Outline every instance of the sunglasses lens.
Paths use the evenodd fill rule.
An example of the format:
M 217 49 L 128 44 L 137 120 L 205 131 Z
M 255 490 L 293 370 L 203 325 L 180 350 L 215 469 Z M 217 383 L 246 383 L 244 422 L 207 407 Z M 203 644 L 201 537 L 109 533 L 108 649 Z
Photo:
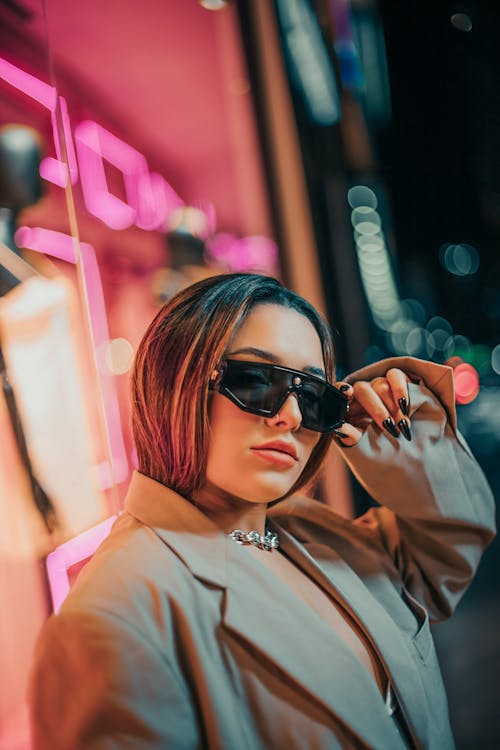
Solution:
M 246 410 L 259 415 L 273 415 L 277 412 L 290 389 L 296 393 L 302 417 L 302 423 L 305 428 L 321 432 L 328 432 L 341 423 L 345 418 L 347 398 L 330 385 L 301 373 L 300 387 L 295 385 L 296 371 L 276 367 L 272 365 L 227 361 L 220 385 L 221 391 Z
M 275 411 L 275 405 L 279 403 L 279 398 L 284 389 L 282 379 L 271 368 L 255 366 L 238 366 L 229 365 L 224 374 L 222 382 L 224 389 L 228 391 L 247 408 L 271 414 Z
M 324 386 L 315 382 L 313 383 L 305 383 L 303 388 L 300 392 L 298 398 L 303 420 L 303 426 L 310 429 L 322 432 L 326 432 L 331 430 L 342 422 L 345 416 L 345 400 L 336 397 L 335 393 L 331 387 Z M 314 389 L 310 387 L 314 385 Z

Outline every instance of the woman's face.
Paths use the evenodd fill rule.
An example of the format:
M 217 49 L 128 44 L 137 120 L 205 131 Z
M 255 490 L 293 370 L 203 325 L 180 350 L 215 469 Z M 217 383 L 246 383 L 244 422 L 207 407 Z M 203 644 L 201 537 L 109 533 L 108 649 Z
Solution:
M 274 417 L 263 417 L 244 412 L 222 394 L 215 392 L 210 397 L 209 416 L 211 429 L 205 487 L 211 494 L 215 490 L 226 496 L 256 503 L 268 503 L 285 494 L 300 476 L 320 435 L 301 426 L 301 415 L 296 398 L 292 393 Z M 324 365 L 320 340 L 311 322 L 297 311 L 275 304 L 260 304 L 252 310 L 233 338 L 224 356 L 231 359 L 276 364 L 324 375 Z

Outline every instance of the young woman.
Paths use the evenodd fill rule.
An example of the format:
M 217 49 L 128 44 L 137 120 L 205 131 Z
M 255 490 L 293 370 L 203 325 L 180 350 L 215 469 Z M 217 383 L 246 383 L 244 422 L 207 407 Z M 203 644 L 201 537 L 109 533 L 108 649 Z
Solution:
M 139 462 L 121 515 L 111 533 L 82 573 L 62 608 L 44 627 L 36 654 L 31 693 L 34 749 L 41 750 L 144 748 L 255 750 L 356 748 L 445 750 L 453 747 L 445 695 L 428 622 L 449 616 L 471 579 L 482 552 L 493 536 L 493 501 L 486 481 L 456 428 L 451 369 L 410 358 L 389 359 L 356 372 L 336 388 L 331 336 L 318 313 L 305 301 L 269 277 L 239 274 L 212 278 L 183 290 L 159 311 L 138 348 L 132 382 L 133 427 Z M 332 439 L 358 478 L 380 505 L 352 522 L 328 507 L 299 493 L 313 481 Z

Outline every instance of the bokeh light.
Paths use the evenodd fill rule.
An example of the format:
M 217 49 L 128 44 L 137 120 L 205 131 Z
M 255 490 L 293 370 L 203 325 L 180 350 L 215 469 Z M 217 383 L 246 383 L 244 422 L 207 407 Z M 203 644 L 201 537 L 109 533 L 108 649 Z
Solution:
M 491 367 L 495 373 L 500 374 L 500 344 L 493 349 L 491 356 Z
M 471 245 L 464 243 L 455 244 L 447 243 L 441 246 L 439 253 L 439 258 L 442 265 L 447 271 L 457 276 L 466 276 L 476 273 L 480 264 L 480 258 L 476 249 Z
M 412 298 L 408 298 L 401 301 L 401 313 L 407 318 L 412 319 L 421 324 L 423 324 L 427 317 L 427 313 L 423 305 L 417 300 Z
M 180 234 L 185 234 L 204 239 L 209 235 L 209 218 L 205 212 L 199 208 L 191 206 L 182 206 L 172 211 L 169 217 L 168 226 L 168 231 Z
M 477 397 L 480 388 L 479 379 L 479 375 L 476 369 L 468 363 L 463 363 L 455 367 L 453 371 L 455 387 L 455 396 L 457 404 L 465 405 L 470 403 Z
M 405 343 L 405 352 L 412 356 L 421 356 L 432 357 L 435 349 L 432 334 L 420 327 L 416 326 L 408 333 Z
M 354 209 L 363 205 L 372 209 L 376 209 L 378 205 L 378 201 L 375 192 L 368 187 L 363 185 L 352 186 L 347 195 L 349 205 Z
M 376 235 L 380 230 L 381 224 L 381 220 L 380 216 L 376 210 L 367 206 L 358 206 L 351 212 L 351 221 L 356 230 L 359 235 Z
M 397 320 L 393 323 L 391 325 L 389 329 L 388 336 L 389 346 L 398 354 L 406 354 L 406 341 L 411 331 L 416 327 L 417 327 L 415 321 L 402 318 Z
M 383 238 L 379 233 L 374 235 L 358 235 L 356 238 L 356 244 L 358 252 L 363 251 L 369 252 L 372 251 L 383 250 L 385 247 L 385 243 Z
M 469 339 L 462 335 L 451 335 L 443 347 L 444 357 L 449 358 L 453 356 L 459 356 L 466 360 L 470 353 L 472 345 Z
M 450 20 L 453 27 L 462 32 L 466 33 L 471 31 L 473 27 L 472 22 L 470 18 L 467 14 L 463 13 L 456 13 L 451 16 Z
M 115 375 L 120 375 L 128 372 L 132 364 L 134 355 L 134 350 L 131 343 L 126 338 L 116 338 L 108 341 L 105 346 L 103 354 L 105 363 L 108 371 Z

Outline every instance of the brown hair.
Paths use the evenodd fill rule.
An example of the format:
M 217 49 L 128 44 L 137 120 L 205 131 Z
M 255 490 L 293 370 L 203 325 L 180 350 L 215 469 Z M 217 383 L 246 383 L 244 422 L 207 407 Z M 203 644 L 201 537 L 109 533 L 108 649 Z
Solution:
M 231 338 L 253 307 L 259 304 L 276 304 L 296 310 L 311 321 L 320 338 L 327 377 L 331 383 L 335 378 L 333 345 L 330 330 L 318 312 L 304 299 L 286 288 L 275 278 L 253 274 L 230 274 L 212 277 L 192 285 L 179 292 L 161 308 L 149 326 L 137 350 L 132 377 L 132 426 L 138 457 L 138 470 L 189 498 L 202 486 L 205 476 L 209 439 L 208 400 L 210 376 L 224 354 Z M 287 495 L 309 484 L 319 469 L 331 441 L 331 435 L 322 433 L 302 474 Z

